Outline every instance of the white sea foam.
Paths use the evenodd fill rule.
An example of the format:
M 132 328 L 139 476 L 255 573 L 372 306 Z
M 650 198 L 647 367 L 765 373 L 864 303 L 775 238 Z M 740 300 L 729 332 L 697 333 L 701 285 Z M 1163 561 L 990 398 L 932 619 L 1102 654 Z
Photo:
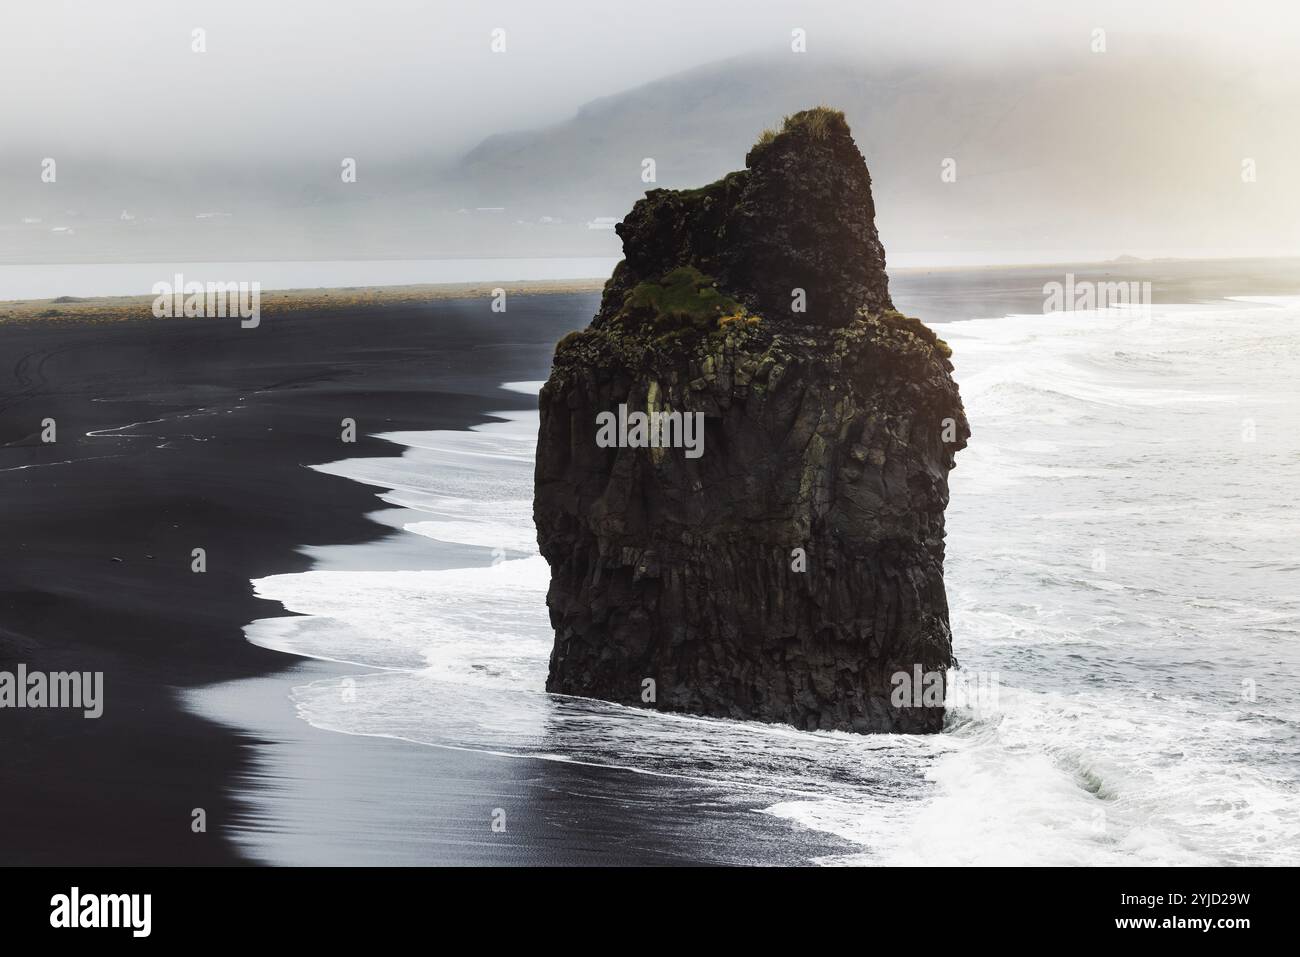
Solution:
M 974 434 L 952 477 L 947 578 L 956 651 L 967 669 L 998 672 L 1002 686 L 995 711 L 951 710 L 947 734 L 932 737 L 858 736 L 672 715 L 544 694 L 551 635 L 544 602 L 549 570 L 537 553 L 530 513 L 536 412 L 511 412 L 467 432 L 391 433 L 402 455 L 334 463 L 320 469 L 379 487 L 384 501 L 410 510 L 409 532 L 494 550 L 479 567 L 435 571 L 309 572 L 260 579 L 255 589 L 304 617 L 263 620 L 248 627 L 251 641 L 288 651 L 373 667 L 368 674 L 295 688 L 298 712 L 316 726 L 354 734 L 392 736 L 431 745 L 618 767 L 762 795 L 769 813 L 845 838 L 862 851 L 826 863 L 1186 864 L 1294 862 L 1300 842 L 1300 712 L 1292 690 L 1300 677 L 1294 467 L 1300 459 L 1300 300 L 1273 298 L 1231 307 L 1158 307 L 1152 317 L 1078 313 L 953 323 L 937 329 L 951 345 Z M 536 393 L 536 383 L 512 383 L 515 392 Z

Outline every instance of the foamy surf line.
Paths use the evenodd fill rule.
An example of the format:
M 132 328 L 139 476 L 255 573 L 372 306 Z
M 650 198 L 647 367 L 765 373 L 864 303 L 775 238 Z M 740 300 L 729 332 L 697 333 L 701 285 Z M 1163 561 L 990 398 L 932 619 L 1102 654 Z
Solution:
M 544 693 L 552 636 L 544 607 L 549 568 L 537 553 L 531 519 L 536 410 L 504 412 L 470 430 L 384 434 L 403 450 L 397 458 L 342 461 L 316 468 L 377 487 L 381 500 L 411 512 L 407 533 L 483 550 L 482 565 L 429 571 L 307 572 L 258 580 L 256 592 L 306 617 L 276 620 L 276 635 L 249 627 L 249 640 L 310 657 L 357 663 L 371 673 L 294 688 L 297 713 L 314 727 L 460 750 L 604 767 L 783 796 L 764 812 L 858 844 L 862 854 L 819 863 L 1185 864 L 1284 862 L 1300 836 L 1294 769 L 1258 768 L 1241 759 L 1262 745 L 1283 754 L 1296 743 L 1296 719 L 1226 702 L 1193 664 L 1210 647 L 1223 657 L 1242 654 L 1227 635 L 1275 640 L 1270 622 L 1295 621 L 1295 608 L 1264 609 L 1250 620 L 1224 617 L 1258 590 L 1226 605 L 1151 588 L 1174 555 L 1195 583 L 1195 554 L 1232 547 L 1186 539 L 1189 497 L 1215 535 L 1257 526 L 1246 514 L 1222 525 L 1208 519 L 1223 503 L 1224 461 L 1196 462 L 1207 484 L 1169 497 L 1161 462 L 1182 463 L 1207 429 L 1237 430 L 1242 411 L 1292 416 L 1292 404 L 1257 387 L 1258 368 L 1286 383 L 1300 380 L 1292 352 L 1277 347 L 1300 321 L 1300 299 L 1223 305 L 1159 307 L 1152 315 L 1072 314 L 966 321 L 937 328 L 955 349 L 961 386 L 977 437 L 953 475 L 948 580 L 953 626 L 964 662 L 1002 674 L 1001 701 L 989 714 L 952 709 L 946 734 L 924 738 L 845 735 L 670 715 Z M 1294 529 L 1274 491 L 1250 500 L 1271 515 L 1268 544 L 1284 551 Z M 1258 467 L 1283 469 L 1293 446 L 1274 440 Z M 1116 476 L 1153 492 L 1137 504 L 1115 498 Z M 1259 841 L 1243 842 L 1232 820 L 1244 813 Z M 1154 559 L 1127 555 L 1126 542 L 1137 533 Z M 542 382 L 503 386 L 535 396 Z M 1233 583 L 1205 582 L 1207 600 Z M 1292 645 L 1284 671 L 1300 676 Z
M 531 500 L 537 412 L 530 410 L 489 413 L 495 420 L 461 431 L 381 434 L 402 448 L 401 457 L 342 461 L 313 467 L 377 487 L 382 501 L 416 513 L 400 525 L 409 533 L 490 550 L 486 565 L 425 571 L 336 572 L 317 569 L 253 581 L 255 593 L 299 614 L 255 621 L 244 630 L 250 642 L 279 651 L 370 670 L 353 676 L 320 680 L 291 689 L 297 714 L 313 726 L 338 733 L 389 738 L 452 750 L 592 766 L 779 798 L 775 807 L 827 794 L 826 773 L 850 783 L 841 800 L 858 801 L 886 775 L 888 800 L 894 801 L 924 782 L 916 766 L 931 759 L 937 742 L 884 736 L 875 738 L 646 711 L 605 702 L 551 695 L 544 691 L 552 635 L 544 601 L 550 572 L 532 537 Z M 504 383 L 506 390 L 536 396 L 543 381 Z

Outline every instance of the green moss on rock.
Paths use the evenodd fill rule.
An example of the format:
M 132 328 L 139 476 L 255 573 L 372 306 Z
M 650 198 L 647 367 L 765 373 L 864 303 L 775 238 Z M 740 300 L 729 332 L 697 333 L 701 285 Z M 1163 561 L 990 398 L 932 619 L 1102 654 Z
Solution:
M 632 329 L 650 328 L 662 336 L 679 337 L 680 333 L 692 331 L 706 332 L 717 328 L 722 323 L 748 320 L 750 315 L 741 304 L 718 289 L 714 280 L 691 266 L 680 266 L 658 280 L 639 283 L 626 294 L 617 318 Z

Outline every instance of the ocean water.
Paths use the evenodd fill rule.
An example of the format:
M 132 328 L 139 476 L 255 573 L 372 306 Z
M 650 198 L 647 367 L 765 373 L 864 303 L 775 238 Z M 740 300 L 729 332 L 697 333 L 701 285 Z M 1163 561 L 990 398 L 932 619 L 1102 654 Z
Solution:
M 544 600 L 549 570 L 537 553 L 530 514 L 536 411 L 509 411 L 465 432 L 390 433 L 395 455 L 317 466 L 374 486 L 408 532 L 471 548 L 474 564 L 437 570 L 315 570 L 257 580 L 256 592 L 305 617 L 266 619 L 247 626 L 251 642 L 357 666 L 356 675 L 298 686 L 292 694 L 300 717 L 322 729 L 406 739 L 426 745 L 606 766 L 734 790 L 797 825 L 838 835 L 857 849 L 823 864 L 1280 864 L 1300 861 L 1300 517 L 1295 504 L 1300 444 L 1300 299 L 1255 298 L 1130 312 L 1011 316 L 935 325 L 951 346 L 974 435 L 951 477 L 946 578 L 956 652 L 965 676 L 997 677 L 997 694 L 950 708 L 945 734 L 922 737 L 805 732 L 786 727 L 655 713 L 543 692 L 551 637 Z M 523 408 L 542 383 L 514 383 Z

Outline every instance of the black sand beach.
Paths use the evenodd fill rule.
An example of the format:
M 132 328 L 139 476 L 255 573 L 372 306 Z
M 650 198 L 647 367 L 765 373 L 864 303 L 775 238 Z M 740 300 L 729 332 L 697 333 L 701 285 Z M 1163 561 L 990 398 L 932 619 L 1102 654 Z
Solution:
M 494 408 L 518 407 L 529 400 L 497 389 L 499 382 L 545 377 L 555 340 L 587 322 L 595 306 L 592 295 L 514 296 L 507 314 L 493 314 L 487 298 L 285 313 L 250 330 L 229 319 L 33 322 L 0 324 L 0 348 L 10 371 L 0 399 L 0 477 L 7 555 L 0 572 L 0 669 L 103 671 L 105 710 L 97 721 L 66 710 L 7 710 L 0 714 L 6 753 L 0 769 L 0 859 L 9 864 L 228 864 L 251 860 L 231 836 L 261 829 L 288 831 L 278 863 L 651 863 L 740 861 L 740 845 L 795 863 L 838 846 L 820 835 L 790 841 L 791 825 L 741 808 L 720 809 L 744 842 L 720 839 L 717 816 L 703 815 L 693 836 L 658 825 L 655 778 L 452 751 L 317 730 L 295 717 L 287 690 L 332 668 L 251 646 L 240 630 L 250 620 L 284 613 L 278 604 L 253 598 L 249 579 L 309 567 L 297 546 L 359 543 L 393 533 L 365 516 L 380 506 L 373 489 L 304 467 L 322 461 L 395 453 L 392 444 L 365 437 L 371 432 L 468 427 Z M 510 840 L 492 840 L 489 815 L 503 794 L 537 812 L 515 816 Z M 203 720 L 181 705 L 181 694 L 199 687 L 198 702 L 241 718 L 238 728 Z M 236 799 L 237 782 L 267 796 L 256 809 Z M 342 444 L 340 420 L 356 420 L 357 443 Z M 190 571 L 195 547 L 206 549 L 207 572 Z M 41 422 L 55 419 L 57 442 L 41 442 Z M 206 811 L 207 833 L 190 829 L 195 808 Z
M 252 330 L 222 319 L 104 321 L 104 314 L 0 321 L 0 469 L 5 555 L 0 564 L 0 669 L 103 671 L 105 712 L 97 721 L 57 709 L 0 711 L 0 863 L 73 864 L 399 863 L 404 864 L 575 864 L 801 862 L 844 849 L 837 840 L 752 811 L 761 806 L 699 788 L 683 814 L 665 816 L 657 778 L 618 771 L 431 748 L 394 740 L 353 737 L 316 729 L 295 716 L 288 689 L 338 672 L 334 666 L 254 647 L 242 636 L 245 623 L 284 612 L 252 594 L 250 579 L 309 568 L 302 545 L 344 545 L 394 537 L 393 529 L 366 517 L 381 507 L 374 489 L 305 467 L 342 458 L 395 454 L 394 445 L 366 437 L 376 432 L 463 428 L 530 401 L 498 384 L 545 378 L 555 341 L 593 315 L 597 293 L 512 294 L 507 314 L 491 313 L 488 298 L 336 303 L 331 309 L 287 309 Z M 1070 267 L 902 274 L 893 285 L 898 308 L 933 322 L 1040 310 L 1043 284 Z M 1227 288 L 1282 294 L 1300 289 L 1294 261 L 1261 264 L 1140 263 L 1077 269 L 1079 277 L 1153 280 L 1157 302 L 1210 300 Z M 493 806 L 523 808 L 507 840 L 485 826 Z M 206 549 L 207 572 L 191 572 L 192 548 Z M 339 439 L 343 418 L 356 419 L 356 444 Z M 195 808 L 206 811 L 207 833 L 190 829 Z M 56 420 L 57 442 L 40 440 L 45 419 Z

